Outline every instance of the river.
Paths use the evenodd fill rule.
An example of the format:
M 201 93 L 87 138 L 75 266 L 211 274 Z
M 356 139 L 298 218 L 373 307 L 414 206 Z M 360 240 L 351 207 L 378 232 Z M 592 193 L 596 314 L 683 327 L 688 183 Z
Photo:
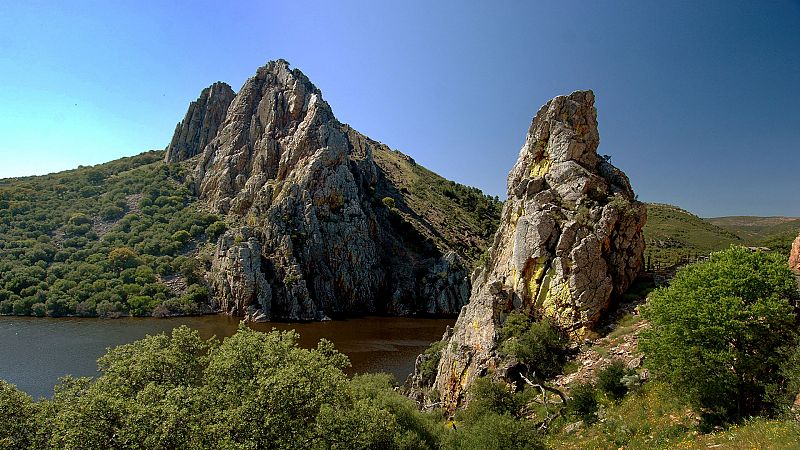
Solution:
M 237 330 L 238 319 L 222 315 L 162 319 L 146 318 L 125 318 L 108 320 L 91 318 L 43 318 L 0 316 L 0 378 L 13 384 L 34 397 L 49 397 L 60 376 L 68 374 L 75 376 L 94 376 L 98 375 L 96 361 L 108 348 L 138 340 L 148 335 L 167 332 L 180 325 L 185 325 L 198 330 L 205 339 L 214 336 L 221 338 L 232 335 Z M 413 370 L 415 359 L 431 342 L 440 339 L 447 326 L 455 324 L 453 319 L 432 319 L 381 317 L 367 317 L 355 319 L 307 323 L 267 323 L 251 324 L 252 328 L 263 331 L 295 329 L 300 335 L 300 345 L 307 348 L 314 347 L 321 337 L 332 341 L 338 349 L 349 357 L 352 364 L 349 373 L 382 372 L 392 373 L 400 383 Z

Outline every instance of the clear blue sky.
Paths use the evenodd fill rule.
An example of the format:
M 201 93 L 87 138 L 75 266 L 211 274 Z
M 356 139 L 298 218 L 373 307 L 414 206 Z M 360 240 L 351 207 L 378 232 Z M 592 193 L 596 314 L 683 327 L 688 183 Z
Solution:
M 800 5 L 797 1 L 738 2 L 734 1 L 430 2 L 335 2 L 323 1 L 186 2 L 138 1 L 78 2 L 3 1 L 0 7 L 0 177 L 41 174 L 105 161 L 167 145 L 176 124 L 201 89 L 219 79 L 237 88 L 266 61 L 283 57 L 305 72 L 324 94 L 338 118 L 373 138 L 412 155 L 417 161 L 444 176 L 505 198 L 505 177 L 515 161 L 533 114 L 551 97 L 584 88 L 596 92 L 602 152 L 628 174 L 641 200 L 673 203 L 703 216 L 746 214 L 800 216 Z

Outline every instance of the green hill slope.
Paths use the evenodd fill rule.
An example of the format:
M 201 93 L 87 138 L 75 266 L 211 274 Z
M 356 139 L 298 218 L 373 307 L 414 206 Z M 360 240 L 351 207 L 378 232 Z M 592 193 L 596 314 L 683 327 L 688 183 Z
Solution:
M 748 245 L 763 246 L 788 254 L 792 241 L 800 232 L 800 218 L 794 217 L 766 217 L 744 216 L 729 216 L 725 217 L 708 218 L 707 221 L 740 236 Z
M 733 232 L 722 228 L 678 207 L 670 205 L 651 203 L 647 204 L 648 218 L 644 231 L 646 242 L 646 257 L 650 259 L 651 264 L 671 265 L 685 257 L 693 257 L 724 249 L 733 244 L 742 244 L 746 242 Z

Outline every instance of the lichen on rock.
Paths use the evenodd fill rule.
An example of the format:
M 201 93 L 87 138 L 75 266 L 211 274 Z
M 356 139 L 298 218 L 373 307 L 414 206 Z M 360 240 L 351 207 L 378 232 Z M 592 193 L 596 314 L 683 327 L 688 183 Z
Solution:
M 597 154 L 599 140 L 593 92 L 579 91 L 566 96 L 556 97 L 541 108 L 534 119 L 515 165 L 508 177 L 508 196 L 487 264 L 473 281 L 470 301 L 462 310 L 448 344 L 444 346 L 435 385 L 444 404 L 451 409 L 463 403 L 466 391 L 475 379 L 487 373 L 494 373 L 503 362 L 496 352 L 498 332 L 509 312 L 524 311 L 532 316 L 552 319 L 561 329 L 577 338 L 593 327 L 615 297 L 624 293 L 642 267 L 644 244 L 642 229 L 647 218 L 644 204 L 637 202 L 626 175 Z

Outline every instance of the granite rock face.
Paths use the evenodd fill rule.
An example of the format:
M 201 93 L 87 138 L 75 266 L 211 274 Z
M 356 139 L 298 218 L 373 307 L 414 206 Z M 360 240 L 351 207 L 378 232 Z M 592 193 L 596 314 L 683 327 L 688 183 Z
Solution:
M 235 95 L 234 91 L 227 83 L 217 82 L 202 91 L 200 97 L 190 104 L 189 108 L 183 120 L 177 125 L 172 140 L 166 150 L 165 161 L 169 163 L 181 161 L 193 157 L 202 151 L 205 147 L 216 135 L 222 123 L 226 116 L 227 110 Z
M 447 407 L 454 408 L 463 402 L 466 390 L 477 377 L 487 374 L 500 374 L 506 369 L 496 352 L 498 332 L 509 312 L 522 311 L 534 317 L 548 317 L 572 336 L 579 337 L 596 323 L 616 295 L 623 294 L 642 267 L 644 244 L 642 229 L 646 220 L 645 206 L 637 201 L 626 175 L 596 153 L 599 142 L 594 96 L 591 91 L 579 91 L 566 96 L 556 97 L 541 108 L 534 119 L 519 157 L 508 178 L 508 196 L 487 264 L 474 276 L 470 301 L 462 310 L 450 338 L 443 350 L 434 386 Z
M 800 276 L 800 235 L 798 235 L 793 242 L 792 245 L 789 261 L 790 268 L 796 273 Z
M 210 208 L 227 216 L 231 229 L 219 239 L 209 279 L 213 295 L 221 310 L 255 320 L 281 319 L 321 320 L 331 316 L 359 313 L 408 314 L 419 313 L 454 314 L 467 302 L 470 286 L 466 267 L 459 255 L 429 244 L 398 213 L 403 204 L 389 207 L 379 196 L 396 191 L 371 155 L 380 145 L 336 120 L 320 91 L 298 69 L 290 69 L 288 62 L 278 59 L 257 70 L 256 75 L 248 79 L 230 104 L 216 135 L 203 147 L 194 175 L 197 192 Z

